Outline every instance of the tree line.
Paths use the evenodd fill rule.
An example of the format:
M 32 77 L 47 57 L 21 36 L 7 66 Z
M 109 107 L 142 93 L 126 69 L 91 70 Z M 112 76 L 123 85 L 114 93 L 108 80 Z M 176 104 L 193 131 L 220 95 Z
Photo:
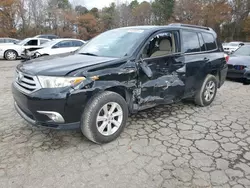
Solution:
M 173 22 L 202 25 L 212 27 L 218 33 L 219 37 L 222 41 L 231 41 L 233 40 L 250 41 L 250 0 L 154 0 L 150 2 L 145 1 L 140 3 L 136 0 L 129 3 L 112 3 L 108 6 L 101 9 L 94 8 L 88 9 L 82 5 L 73 4 L 68 0 L 0 0 L 0 37 L 7 37 L 24 38 L 41 34 L 56 34 L 62 37 L 72 37 L 87 40 L 104 31 L 118 27 L 142 25 L 166 25 Z

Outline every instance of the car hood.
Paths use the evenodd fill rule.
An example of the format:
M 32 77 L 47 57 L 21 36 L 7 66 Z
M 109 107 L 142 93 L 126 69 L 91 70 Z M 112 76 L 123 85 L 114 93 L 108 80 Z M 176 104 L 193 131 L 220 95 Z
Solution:
M 17 69 L 25 73 L 33 75 L 57 76 L 64 76 L 73 71 L 79 69 L 93 65 L 95 65 L 116 60 L 117 58 L 104 57 L 90 56 L 78 54 L 77 54 L 68 53 L 64 54 L 49 56 L 40 57 L 40 58 L 28 61 L 19 65 L 18 65 Z
M 250 56 L 241 56 L 231 55 L 229 59 L 228 64 L 235 65 L 237 65 L 250 66 Z

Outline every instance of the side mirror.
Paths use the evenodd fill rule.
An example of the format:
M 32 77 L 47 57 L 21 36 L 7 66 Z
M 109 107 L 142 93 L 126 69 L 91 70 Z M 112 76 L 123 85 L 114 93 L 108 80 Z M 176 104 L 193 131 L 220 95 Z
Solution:
M 145 74 L 150 78 L 153 76 L 153 72 L 152 71 L 148 65 L 145 61 L 142 60 L 144 59 L 141 59 L 140 66 Z

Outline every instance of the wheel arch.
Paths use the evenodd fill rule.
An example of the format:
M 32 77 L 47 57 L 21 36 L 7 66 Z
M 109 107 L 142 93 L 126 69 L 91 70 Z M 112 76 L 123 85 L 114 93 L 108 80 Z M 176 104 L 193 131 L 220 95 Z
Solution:
M 18 50 L 13 49 L 8 49 L 4 51 L 4 58 L 6 54 L 8 51 L 13 51 L 17 54 L 17 58 L 19 55 L 17 51 Z
M 216 79 L 218 84 L 218 87 L 220 87 L 219 83 L 220 83 L 221 78 L 220 71 L 218 70 L 212 70 L 209 72 L 207 73 L 210 74 L 214 76 L 215 76 Z
M 125 86 L 112 86 L 114 87 L 110 87 L 104 90 L 105 91 L 109 91 L 114 92 L 120 95 L 124 98 L 128 105 L 129 109 L 129 111 L 133 111 L 133 104 L 132 100 L 133 102 L 132 98 L 133 99 L 132 95 L 129 91 Z

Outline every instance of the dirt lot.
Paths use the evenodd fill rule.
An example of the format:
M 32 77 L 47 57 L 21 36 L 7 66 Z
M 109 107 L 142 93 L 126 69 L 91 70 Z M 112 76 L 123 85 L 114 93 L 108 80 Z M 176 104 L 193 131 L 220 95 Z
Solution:
M 191 187 L 195 188 L 212 187 L 250 187 L 250 87 L 234 82 L 227 82 L 219 92 L 215 101 L 210 107 L 200 108 L 192 104 L 177 104 L 169 106 L 162 106 L 142 112 L 130 118 L 127 127 L 121 137 L 112 143 L 100 146 L 87 141 L 79 131 L 58 131 L 32 127 L 19 117 L 13 107 L 13 101 L 11 91 L 11 83 L 13 79 L 15 67 L 19 62 L 12 62 L 0 61 L 0 173 L 0 188 L 14 187 L 45 188 L 59 187 L 116 188 L 124 187 L 135 188 L 147 187 L 154 188 L 161 187 L 172 188 Z

